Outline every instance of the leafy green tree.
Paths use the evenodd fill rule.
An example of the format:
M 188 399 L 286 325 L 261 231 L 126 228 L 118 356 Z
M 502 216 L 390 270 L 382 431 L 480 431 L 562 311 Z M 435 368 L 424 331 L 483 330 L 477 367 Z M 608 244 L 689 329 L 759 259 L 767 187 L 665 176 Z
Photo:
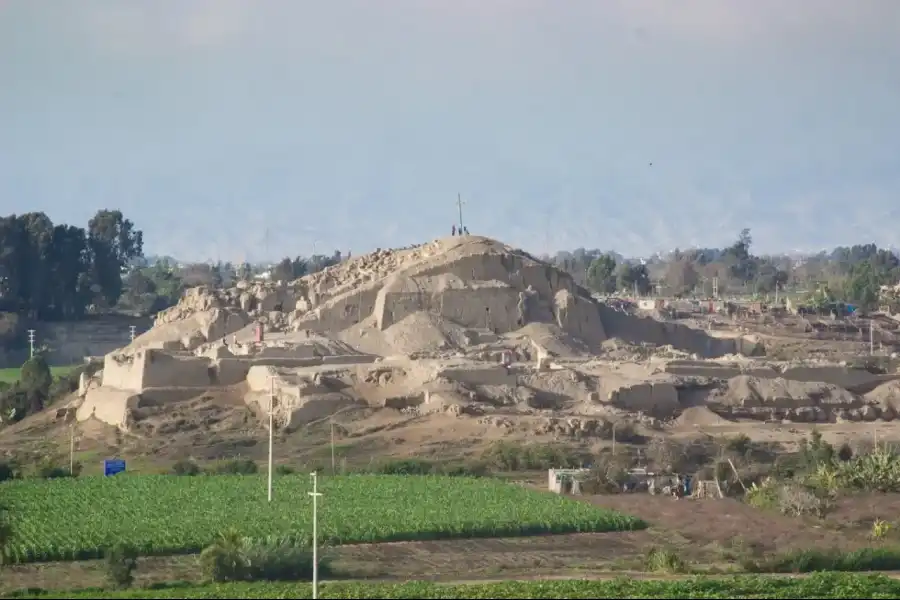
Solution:
M 610 294 L 616 290 L 616 270 L 617 264 L 615 258 L 607 254 L 598 257 L 592 260 L 587 270 L 587 279 L 586 283 L 589 288 L 601 294 Z
M 121 211 L 104 209 L 97 212 L 95 216 L 89 221 L 87 233 L 88 247 L 91 253 L 93 282 L 98 286 L 100 294 L 108 306 L 112 307 L 118 302 L 123 290 L 123 271 L 130 261 L 143 255 L 143 236 L 141 231 L 135 229 L 133 223 L 124 217 Z
M 636 289 L 639 295 L 646 295 L 651 290 L 651 284 L 648 271 L 646 265 L 640 263 L 636 264 L 621 263 L 617 269 L 617 289 L 624 291 L 632 291 Z
M 42 410 L 48 398 L 53 379 L 49 365 L 41 354 L 37 354 L 25 362 L 21 368 L 19 386 L 27 395 L 30 406 L 29 412 L 33 413 Z

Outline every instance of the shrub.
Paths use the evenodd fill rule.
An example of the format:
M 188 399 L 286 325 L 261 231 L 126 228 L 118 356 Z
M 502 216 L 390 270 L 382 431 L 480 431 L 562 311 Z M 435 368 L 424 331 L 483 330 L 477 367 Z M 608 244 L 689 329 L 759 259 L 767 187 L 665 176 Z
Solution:
M 199 474 L 203 471 L 196 462 L 190 459 L 181 459 L 174 463 L 171 470 L 174 475 L 185 476 L 194 476 Z
M 554 468 L 579 468 L 590 462 L 591 458 L 589 454 L 577 452 L 563 446 L 547 444 L 520 444 L 500 441 L 494 444 L 485 451 L 481 458 L 485 467 L 493 471 L 508 472 L 542 470 Z
M 7 563 L 9 545 L 13 537 L 13 529 L 10 522 L 8 509 L 4 506 L 0 506 L 0 565 Z
M 782 514 L 793 516 L 813 516 L 822 518 L 830 507 L 830 503 L 828 499 L 817 495 L 813 490 L 797 484 L 785 483 L 778 488 L 778 506 Z
M 82 466 L 81 464 L 77 462 L 73 465 L 74 469 L 72 471 L 67 467 L 60 466 L 52 463 L 53 462 L 45 462 L 37 467 L 36 476 L 43 479 L 52 479 L 72 477 L 76 477 L 80 474 Z
M 757 562 L 745 564 L 747 570 L 755 572 L 778 573 L 805 573 L 821 571 L 852 572 L 875 571 L 893 571 L 900 568 L 900 549 L 891 547 L 879 547 L 877 548 L 863 548 L 848 552 L 837 549 L 807 549 L 792 551 Z
M 745 501 L 750 505 L 760 509 L 773 509 L 779 507 L 779 492 L 777 482 L 771 478 L 766 478 L 759 484 L 754 483 L 747 491 L 745 495 Z
M 676 573 L 680 573 L 686 571 L 686 564 L 677 551 L 669 548 L 660 548 L 654 547 L 645 556 L 644 563 L 646 570 L 653 572 Z
M 138 552 L 133 546 L 121 543 L 117 543 L 108 549 L 106 553 L 106 558 L 107 578 L 112 585 L 120 589 L 130 587 L 134 580 L 133 573 L 137 565 Z
M 0 482 L 17 478 L 17 473 L 14 467 L 10 463 L 6 462 L 0 461 Z
M 219 474 L 250 475 L 258 473 L 258 465 L 253 461 L 249 459 L 233 459 L 222 462 L 215 466 L 214 473 Z
M 617 493 L 621 492 L 624 484 L 628 481 L 628 471 L 631 461 L 628 456 L 600 455 L 588 473 L 583 479 L 581 485 L 582 491 L 587 494 L 594 494 Z
M 311 550 L 282 543 L 277 545 L 252 544 L 244 550 L 244 556 L 247 565 L 245 573 L 245 580 L 288 581 L 311 580 L 313 571 L 313 556 Z M 323 578 L 332 575 L 330 559 L 319 548 L 318 565 L 318 575 Z

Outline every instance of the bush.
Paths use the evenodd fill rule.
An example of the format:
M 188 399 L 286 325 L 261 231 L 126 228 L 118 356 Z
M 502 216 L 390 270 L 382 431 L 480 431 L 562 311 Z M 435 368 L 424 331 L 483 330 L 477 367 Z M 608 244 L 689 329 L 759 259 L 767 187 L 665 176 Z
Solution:
M 831 505 L 828 497 L 817 494 L 814 490 L 800 484 L 789 482 L 779 482 L 772 478 L 767 478 L 760 485 L 754 484 L 746 491 L 745 498 L 747 503 L 757 508 L 766 509 L 777 509 L 783 514 L 790 516 L 810 516 L 823 517 Z
M 602 455 L 597 459 L 589 472 L 582 480 L 581 487 L 583 493 L 592 494 L 618 493 L 622 491 L 624 485 L 628 480 L 628 469 L 631 464 L 631 459 L 627 456 Z
M 285 581 L 311 580 L 313 571 L 313 558 L 311 550 L 282 543 L 277 545 L 271 546 L 260 544 L 253 544 L 246 548 L 244 555 L 247 565 L 244 577 L 248 580 Z M 318 570 L 318 576 L 326 577 L 332 574 L 330 562 L 326 557 L 322 557 L 320 551 Z
M 529 444 L 525 445 L 500 441 L 494 444 L 483 453 L 481 460 L 485 467 L 493 471 L 507 472 L 543 470 L 554 468 L 580 468 L 592 461 L 590 455 L 586 453 L 577 452 L 563 446 L 544 444 Z
M 10 463 L 6 462 L 0 461 L 0 482 L 17 478 L 17 473 L 14 467 Z
M 120 589 L 130 587 L 134 580 L 133 573 L 137 565 L 138 552 L 133 546 L 121 543 L 117 543 L 108 549 L 105 556 L 106 560 L 107 576 L 109 583 Z
M 881 547 L 877 548 L 865 548 L 847 552 L 835 549 L 820 550 L 808 549 L 793 551 L 760 561 L 745 563 L 745 569 L 752 572 L 781 573 L 805 573 L 823 571 L 850 572 L 879 571 L 894 571 L 900 568 L 900 548 L 890 547 Z
M 410 458 L 389 460 L 372 464 L 363 471 L 374 474 L 395 475 L 438 475 L 468 477 L 479 477 L 490 473 L 487 465 L 483 462 L 479 461 L 469 464 L 456 462 L 450 463 L 431 461 L 424 459 Z
M 311 551 L 284 543 L 269 545 L 257 543 L 248 543 L 235 529 L 221 533 L 217 541 L 203 551 L 200 557 L 201 567 L 205 576 L 213 582 L 242 581 L 286 581 L 311 580 L 313 570 L 313 557 Z M 319 574 L 324 577 L 332 573 L 329 560 L 319 557 Z
M 645 556 L 644 563 L 645 569 L 652 572 L 671 573 L 680 573 L 686 571 L 686 564 L 677 551 L 669 548 L 660 548 L 654 547 Z
M 214 470 L 214 474 L 225 474 L 246 475 L 250 475 L 258 473 L 258 465 L 253 461 L 249 459 L 233 459 L 217 464 Z
M 174 463 L 171 470 L 173 475 L 186 476 L 193 476 L 201 474 L 202 470 L 197 463 L 190 459 L 181 459 Z
M 4 506 L 0 505 L 0 565 L 5 564 L 7 561 L 9 546 L 13 536 L 13 529 L 10 522 L 8 509 Z
M 827 498 L 817 495 L 812 489 L 796 484 L 782 484 L 779 489 L 779 508 L 782 514 L 798 517 L 803 516 L 814 516 L 820 518 L 824 517 L 831 504 Z
M 74 469 L 70 471 L 69 467 L 65 467 L 48 462 L 45 462 L 37 467 L 36 476 L 43 479 L 51 479 L 73 477 L 80 475 L 82 467 L 81 463 L 77 462 L 73 465 Z

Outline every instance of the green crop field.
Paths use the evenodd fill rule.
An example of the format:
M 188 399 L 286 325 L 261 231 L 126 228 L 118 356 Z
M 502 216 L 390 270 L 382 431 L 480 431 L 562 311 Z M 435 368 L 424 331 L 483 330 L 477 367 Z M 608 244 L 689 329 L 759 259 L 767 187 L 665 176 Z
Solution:
M 603 581 L 565 580 L 491 583 L 487 584 L 451 585 L 417 582 L 400 584 L 326 583 L 320 586 L 318 597 L 338 599 L 361 598 L 433 599 L 454 598 L 496 599 L 513 598 L 557 599 L 638 598 L 900 598 L 900 581 L 878 575 L 816 574 L 801 578 L 746 576 L 723 578 L 698 578 L 669 581 L 622 579 Z M 238 598 L 311 598 L 310 583 L 242 583 L 146 589 L 49 593 L 43 597 L 96 599 L 131 598 L 227 599 Z M 37 595 L 17 595 L 21 598 L 41 597 Z
M 121 476 L 9 481 L 0 485 L 0 496 L 9 509 L 14 535 L 9 550 L 11 562 L 29 562 L 84 559 L 101 556 L 104 548 L 117 541 L 133 544 L 145 555 L 197 552 L 210 543 L 220 531 L 233 527 L 248 538 L 309 544 L 312 525 L 309 475 L 276 477 L 272 504 L 267 503 L 265 476 Z M 542 493 L 490 479 L 424 476 L 355 475 L 320 479 L 319 542 L 333 544 L 466 537 L 508 536 L 547 533 L 629 530 L 643 527 L 641 520 L 549 493 Z
M 0 369 L 0 383 L 12 384 L 19 381 L 21 368 L 15 367 L 17 368 L 6 368 Z M 74 366 L 69 366 L 51 367 L 51 372 L 53 376 L 63 376 L 69 373 L 77 367 L 73 365 Z

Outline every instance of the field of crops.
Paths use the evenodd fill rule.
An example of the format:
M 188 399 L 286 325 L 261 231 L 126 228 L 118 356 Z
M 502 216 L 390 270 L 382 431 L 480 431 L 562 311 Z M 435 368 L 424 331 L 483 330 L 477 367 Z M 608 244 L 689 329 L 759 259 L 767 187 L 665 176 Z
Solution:
M 17 367 L 13 368 L 6 368 L 0 369 L 0 382 L 5 383 L 12 384 L 20 379 L 20 368 Z M 51 367 L 51 372 L 53 376 L 57 377 L 66 375 L 76 368 L 76 366 L 71 366 Z
M 311 540 L 312 518 L 309 475 L 276 477 L 272 504 L 266 501 L 266 477 L 246 476 L 122 476 L 10 481 L 0 484 L 0 495 L 10 511 L 14 533 L 9 556 L 13 562 L 85 559 L 102 555 L 103 548 L 117 541 L 133 544 L 144 554 L 173 554 L 199 551 L 225 529 L 232 527 L 248 537 L 305 544 Z M 628 530 L 644 526 L 638 519 L 551 494 L 535 492 L 496 480 L 449 477 L 360 475 L 319 479 L 319 542 L 331 544 L 468 537 L 508 536 L 549 533 Z
M 320 585 L 319 598 L 397 598 L 414 599 L 479 598 L 593 599 L 600 598 L 894 598 L 900 597 L 900 581 L 877 575 L 816 574 L 801 578 L 746 576 L 725 578 L 702 578 L 665 581 L 622 579 L 603 581 L 561 580 L 459 585 L 445 585 L 421 582 L 396 584 L 337 583 Z M 119 591 L 88 591 L 63 594 L 55 593 L 52 597 L 95 599 L 108 598 L 200 598 L 204 599 L 261 598 L 311 598 L 310 583 L 253 583 L 249 584 L 226 584 Z

